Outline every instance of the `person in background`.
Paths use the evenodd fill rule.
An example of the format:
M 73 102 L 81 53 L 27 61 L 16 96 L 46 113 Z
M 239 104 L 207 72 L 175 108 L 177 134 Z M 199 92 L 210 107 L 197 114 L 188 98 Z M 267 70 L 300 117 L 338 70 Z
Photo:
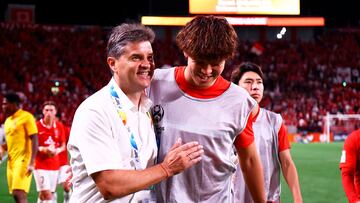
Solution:
M 20 107 L 20 97 L 15 93 L 9 93 L 4 96 L 2 103 L 2 107 L 7 117 L 4 125 L 6 144 L 0 145 L 0 161 L 6 149 L 8 153 L 7 170 L 7 178 L 9 191 L 17 203 L 27 203 L 27 194 L 30 190 L 32 175 L 34 169 L 35 159 L 38 147 L 38 139 L 37 134 L 38 132 L 34 116 Z
M 63 189 L 64 203 L 68 203 L 70 198 L 71 192 L 71 188 L 70 184 L 67 180 L 68 175 L 68 171 L 71 169 L 68 158 L 68 152 L 69 151 L 65 150 L 59 153 L 59 164 L 60 166 L 58 180 L 58 184 L 60 184 Z M 66 145 L 68 142 L 68 141 L 70 133 L 70 127 L 65 125 L 64 126 L 64 138 Z
M 260 155 L 262 163 L 264 176 L 266 199 L 268 203 L 280 203 L 280 197 L 281 188 L 280 183 L 280 173 L 281 171 L 288 185 L 293 197 L 294 203 L 302 203 L 302 198 L 297 170 L 290 153 L 290 144 L 287 137 L 286 127 L 282 118 L 281 115 L 259 107 L 257 109 L 257 114 L 253 122 L 253 126 L 256 146 Z M 231 78 L 232 82 L 244 88 L 259 104 L 263 97 L 264 90 L 263 73 L 260 67 L 256 64 L 250 62 L 246 62 L 234 69 Z M 239 203 L 246 203 L 253 202 L 248 189 L 244 184 L 244 180 L 242 175 L 241 170 L 237 170 L 234 181 L 234 193 L 235 195 L 234 202 Z
M 59 154 L 65 150 L 65 132 L 63 124 L 57 120 L 56 116 L 57 110 L 55 102 L 51 101 L 45 101 L 42 106 L 42 110 L 43 118 L 36 122 L 38 130 L 38 138 L 39 144 L 38 151 L 35 162 L 35 167 L 34 176 L 36 184 L 37 190 L 39 193 L 38 202 L 44 203 L 48 203 L 52 202 L 55 198 L 56 189 L 59 172 L 60 165 L 59 164 Z
M 150 84 L 154 70 L 154 56 L 151 44 L 155 36 L 154 32 L 149 28 L 139 24 L 123 24 L 112 29 L 107 46 L 107 63 L 113 75 L 108 84 L 83 102 L 76 111 L 72 124 L 68 146 L 73 176 L 73 191 L 69 201 L 74 203 L 89 202 L 144 202 L 155 201 L 152 195 L 152 185 L 182 172 L 186 169 L 200 161 L 203 153 L 202 146 L 195 142 L 182 143 L 179 138 L 169 150 L 161 163 L 155 164 L 157 153 L 157 147 L 151 118 L 148 112 L 152 102 L 145 94 L 145 90 Z
M 347 198 L 350 203 L 360 203 L 360 129 L 353 132 L 346 138 L 342 152 L 340 161 L 340 165 L 342 180 L 342 184 Z
M 237 33 L 224 17 L 206 16 L 197 16 L 177 33 L 176 41 L 187 60 L 187 65 L 183 66 L 164 69 L 156 69 L 153 80 L 148 91 L 150 97 L 154 104 L 152 112 L 156 132 L 159 142 L 159 162 L 166 160 L 166 153 L 179 137 L 185 141 L 195 140 L 204 146 L 204 153 L 202 161 L 182 173 L 161 182 L 156 187 L 158 202 L 231 202 L 233 197 L 231 190 L 232 183 L 231 179 L 236 169 L 236 165 L 231 161 L 234 154 L 233 147 L 237 150 L 245 179 L 255 202 L 265 202 L 264 185 L 260 159 L 255 146 L 252 125 L 257 103 L 245 90 L 219 76 L 224 70 L 226 60 L 234 56 L 238 42 Z M 189 159 L 195 158 L 189 154 Z

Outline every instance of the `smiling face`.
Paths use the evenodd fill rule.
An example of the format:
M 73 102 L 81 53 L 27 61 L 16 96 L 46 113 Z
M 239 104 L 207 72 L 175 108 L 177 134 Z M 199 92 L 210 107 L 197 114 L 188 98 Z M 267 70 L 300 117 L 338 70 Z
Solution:
M 113 57 L 108 57 L 107 61 L 109 66 L 113 70 L 115 80 L 121 89 L 126 93 L 132 93 L 141 92 L 150 85 L 151 80 L 154 72 L 155 67 L 153 57 L 153 52 L 151 44 L 149 41 L 143 41 L 141 42 L 129 42 L 124 48 L 124 53 L 117 58 Z
M 211 86 L 215 83 L 216 80 L 223 71 L 225 66 L 225 60 L 215 61 L 202 61 L 196 60 L 190 57 L 185 55 L 188 59 L 188 64 L 185 70 L 185 80 L 192 85 L 198 88 L 207 88 Z
M 240 79 L 238 85 L 244 88 L 248 91 L 252 98 L 254 98 L 258 103 L 262 100 L 263 96 L 264 88 L 263 81 L 259 75 L 255 72 L 250 71 L 245 73 L 244 73 Z

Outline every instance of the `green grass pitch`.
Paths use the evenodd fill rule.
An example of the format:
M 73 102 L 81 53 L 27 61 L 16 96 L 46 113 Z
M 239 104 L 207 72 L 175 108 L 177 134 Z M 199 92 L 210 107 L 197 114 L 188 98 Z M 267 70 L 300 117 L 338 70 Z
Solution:
M 9 194 L 8 189 L 6 175 L 6 162 L 3 162 L 0 166 L 0 203 L 11 203 L 15 202 L 12 196 Z M 36 190 L 36 186 L 34 178 L 32 180 L 30 191 L 28 195 L 28 202 L 31 203 L 36 203 L 37 201 L 38 194 Z M 58 185 L 57 192 L 57 199 L 59 203 L 62 203 L 63 201 L 63 195 L 62 188 L 59 186 Z
M 303 201 L 305 203 L 322 203 L 329 202 L 344 203 L 348 202 L 342 187 L 341 178 L 341 174 L 339 168 L 339 164 L 343 143 L 342 141 L 329 144 L 322 143 L 304 144 L 292 144 L 291 154 L 296 165 L 299 175 L 300 186 L 302 191 Z M 281 200 L 285 203 L 292 202 L 292 196 L 283 178 L 282 181 L 282 191 Z

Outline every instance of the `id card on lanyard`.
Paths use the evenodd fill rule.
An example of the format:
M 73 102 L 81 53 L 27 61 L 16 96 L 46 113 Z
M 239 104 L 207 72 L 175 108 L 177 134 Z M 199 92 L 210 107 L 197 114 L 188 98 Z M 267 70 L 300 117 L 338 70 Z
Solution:
M 127 122 L 127 118 L 126 114 L 119 97 L 113 85 L 112 84 L 110 88 L 110 92 L 113 102 L 113 104 L 116 106 L 118 115 L 122 121 L 123 124 L 127 130 L 130 136 L 129 135 L 130 144 L 134 157 L 132 157 L 131 163 L 135 169 L 136 170 L 142 170 L 142 166 L 141 165 L 139 156 L 139 152 L 137 144 L 135 140 L 134 134 L 131 129 Z

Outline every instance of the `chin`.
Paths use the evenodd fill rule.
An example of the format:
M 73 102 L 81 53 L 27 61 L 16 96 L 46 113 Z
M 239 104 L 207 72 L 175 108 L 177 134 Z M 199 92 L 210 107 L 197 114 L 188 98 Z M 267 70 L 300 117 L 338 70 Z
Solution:
M 258 102 L 256 103 L 260 103 L 261 99 L 262 98 L 253 98 Z
M 207 88 L 211 86 L 211 84 L 201 84 L 196 86 L 199 88 Z
M 150 85 L 150 81 L 148 82 L 143 82 L 141 85 L 145 88 L 149 87 Z
M 208 81 L 204 82 L 205 81 L 196 81 L 195 83 L 196 87 L 204 88 L 209 87 L 213 84 L 212 83 Z

